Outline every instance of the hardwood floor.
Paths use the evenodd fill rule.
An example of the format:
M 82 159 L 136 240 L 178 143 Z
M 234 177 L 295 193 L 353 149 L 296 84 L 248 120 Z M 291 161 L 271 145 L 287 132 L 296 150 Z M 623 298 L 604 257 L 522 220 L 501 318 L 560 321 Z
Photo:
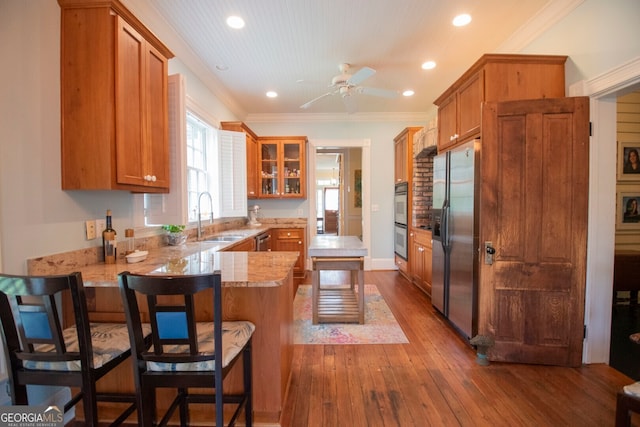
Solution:
M 632 379 L 605 364 L 595 364 L 574 368 L 492 363 L 487 367 L 476 364 L 474 350 L 446 324 L 432 308 L 428 297 L 394 271 L 367 271 L 364 282 L 376 284 L 409 340 L 409 344 L 385 345 L 295 345 L 291 383 L 282 417 L 282 426 L 457 426 L 614 426 L 616 392 L 624 385 L 632 383 Z M 634 415 L 633 426 L 640 426 L 640 419 Z

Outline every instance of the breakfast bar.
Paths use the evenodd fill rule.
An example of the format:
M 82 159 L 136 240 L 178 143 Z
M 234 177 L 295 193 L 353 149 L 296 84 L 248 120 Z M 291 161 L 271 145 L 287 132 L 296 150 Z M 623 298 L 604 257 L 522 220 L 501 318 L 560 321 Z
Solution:
M 329 236 L 323 235 L 313 237 L 308 251 L 313 263 L 312 280 L 312 323 L 364 323 L 364 258 L 367 254 L 367 250 L 362 241 L 354 236 Z M 321 272 L 327 270 L 350 271 L 350 283 L 346 286 L 327 285 L 323 287 L 321 283 Z
M 30 274 L 65 274 L 80 270 L 82 274 L 91 321 L 115 321 L 124 322 L 124 312 L 118 286 L 118 274 L 124 271 L 140 274 L 179 275 L 204 274 L 221 271 L 223 290 L 223 315 L 226 320 L 248 320 L 255 324 L 256 328 L 253 339 L 253 405 L 255 422 L 278 426 L 291 370 L 293 351 L 293 290 L 293 267 L 298 257 L 298 252 L 230 252 L 222 251 L 224 243 L 192 242 L 179 246 L 168 246 L 150 250 L 147 259 L 139 263 L 129 264 L 121 260 L 114 264 L 99 263 L 85 266 L 68 265 L 64 266 L 30 260 Z M 111 378 L 104 378 L 99 385 L 102 391 L 133 392 L 132 367 L 128 362 L 117 368 L 122 371 Z M 213 320 L 211 292 L 195 301 L 198 312 L 198 320 Z M 204 405 L 194 405 L 190 412 L 192 421 L 198 425 L 206 425 L 211 415 L 211 408 Z M 225 388 L 231 392 L 242 388 L 242 372 L 240 366 L 232 371 L 225 381 Z M 158 408 L 163 409 L 170 404 L 172 396 L 168 393 L 158 393 Z M 65 309 L 65 321 L 70 322 L 72 309 Z M 100 413 L 111 415 L 110 407 Z

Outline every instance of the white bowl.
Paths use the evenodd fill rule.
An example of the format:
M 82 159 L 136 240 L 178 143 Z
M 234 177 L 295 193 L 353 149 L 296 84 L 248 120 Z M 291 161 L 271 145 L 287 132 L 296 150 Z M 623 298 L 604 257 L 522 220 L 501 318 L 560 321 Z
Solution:
M 141 251 L 137 250 L 125 256 L 126 259 L 128 263 L 133 263 L 140 262 L 146 259 L 148 254 L 148 251 Z

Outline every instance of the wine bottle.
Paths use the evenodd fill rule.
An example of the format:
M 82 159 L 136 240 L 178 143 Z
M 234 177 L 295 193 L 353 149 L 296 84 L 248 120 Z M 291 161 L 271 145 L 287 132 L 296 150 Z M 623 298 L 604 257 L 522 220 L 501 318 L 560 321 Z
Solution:
M 116 251 L 117 247 L 116 240 L 116 231 L 112 227 L 112 223 L 111 210 L 107 210 L 106 217 L 106 228 L 102 231 L 103 243 L 103 249 L 104 259 L 106 264 L 114 264 L 116 260 Z

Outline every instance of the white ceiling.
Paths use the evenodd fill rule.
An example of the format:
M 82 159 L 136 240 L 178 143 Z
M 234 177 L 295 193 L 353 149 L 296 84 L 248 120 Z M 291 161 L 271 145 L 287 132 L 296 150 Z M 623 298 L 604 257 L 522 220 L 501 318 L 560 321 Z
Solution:
M 412 97 L 382 98 L 357 94 L 357 110 L 361 113 L 424 113 L 433 108 L 432 102 L 484 53 L 514 52 L 524 47 L 531 37 L 559 19 L 583 0 L 181 0 L 122 0 L 126 5 L 167 44 L 170 49 L 198 75 L 241 120 L 258 114 L 329 113 L 347 114 L 340 95 L 329 96 L 316 102 L 308 109 L 299 109 L 302 104 L 329 91 L 330 78 L 338 74 L 338 64 L 351 63 L 353 72 L 366 65 L 378 71 L 361 85 L 397 91 L 412 89 L 416 94 Z M 460 12 L 470 13 L 473 19 L 467 27 L 457 28 L 451 24 L 453 17 Z M 240 30 L 230 29 L 224 21 L 232 14 L 243 16 L 247 26 Z M 421 64 L 427 60 L 437 61 L 435 70 L 421 70 Z M 278 98 L 270 99 L 264 95 L 269 89 L 278 92 Z M 174 37 L 163 37 L 173 28 Z M 229 67 L 221 72 L 217 66 Z

